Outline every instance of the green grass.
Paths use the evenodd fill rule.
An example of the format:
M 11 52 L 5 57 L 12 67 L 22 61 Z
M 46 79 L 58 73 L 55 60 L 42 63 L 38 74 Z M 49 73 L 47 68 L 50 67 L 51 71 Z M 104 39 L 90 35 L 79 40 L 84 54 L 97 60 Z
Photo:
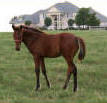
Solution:
M 53 59 L 46 59 L 46 66 L 48 74 L 49 79 L 51 83 L 51 89 L 47 88 L 45 80 L 42 74 L 40 76 L 41 88 L 40 90 L 36 92 L 34 91 L 35 87 L 35 78 L 34 65 L 32 57 L 25 46 L 23 44 L 20 52 L 16 52 L 14 46 L 14 42 L 12 37 L 12 33 L 0 33 L 0 103 L 63 103 L 61 102 L 70 103 L 107 103 L 107 31 L 70 31 L 68 32 L 72 32 L 81 37 L 85 39 L 87 50 L 87 54 L 82 64 L 77 63 L 77 58 L 75 58 L 75 64 L 77 65 L 78 71 L 78 90 L 75 94 L 72 89 L 73 87 L 73 81 L 72 76 L 68 87 L 66 91 L 62 89 L 63 86 L 65 81 L 67 68 L 67 64 L 66 63 L 62 57 Z M 57 33 L 62 31 L 47 31 L 51 33 Z

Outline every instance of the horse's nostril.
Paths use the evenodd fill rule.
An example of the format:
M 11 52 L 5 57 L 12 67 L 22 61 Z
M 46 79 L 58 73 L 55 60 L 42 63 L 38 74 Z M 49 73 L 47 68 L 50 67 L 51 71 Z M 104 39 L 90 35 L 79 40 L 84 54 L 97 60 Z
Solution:
M 20 51 L 20 48 L 16 48 L 17 51 Z

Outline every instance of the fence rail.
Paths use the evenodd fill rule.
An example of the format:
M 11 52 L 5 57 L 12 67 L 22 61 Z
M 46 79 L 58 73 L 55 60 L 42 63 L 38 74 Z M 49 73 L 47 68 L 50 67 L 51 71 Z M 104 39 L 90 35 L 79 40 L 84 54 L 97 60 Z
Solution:
M 43 27 L 39 27 L 42 29 L 53 30 L 107 30 L 107 26 L 85 26 L 83 29 L 83 26 L 78 27 L 80 26 L 71 26 L 58 28 L 54 26 L 46 27 L 47 26 Z
M 90 25 L 89 30 L 107 30 L 107 25 L 106 27 L 102 26 L 91 26 Z

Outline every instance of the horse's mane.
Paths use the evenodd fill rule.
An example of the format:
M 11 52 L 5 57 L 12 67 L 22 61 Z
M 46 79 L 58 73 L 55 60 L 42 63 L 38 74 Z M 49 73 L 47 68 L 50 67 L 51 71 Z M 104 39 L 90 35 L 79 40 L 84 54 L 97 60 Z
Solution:
M 33 32 L 40 33 L 44 33 L 44 32 L 36 28 L 31 27 L 23 25 L 22 26 L 21 24 L 22 28 L 33 31 Z

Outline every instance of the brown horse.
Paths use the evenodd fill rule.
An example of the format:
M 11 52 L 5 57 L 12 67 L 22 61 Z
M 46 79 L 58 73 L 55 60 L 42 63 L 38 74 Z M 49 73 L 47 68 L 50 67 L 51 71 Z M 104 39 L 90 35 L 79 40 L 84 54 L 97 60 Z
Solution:
M 81 38 L 74 35 L 70 33 L 62 33 L 54 35 L 50 34 L 49 35 L 41 31 L 40 30 L 25 26 L 16 26 L 12 25 L 12 27 L 14 31 L 13 35 L 16 46 L 16 50 L 20 51 L 21 42 L 23 42 L 26 46 L 30 52 L 33 56 L 35 64 L 35 70 L 37 83 L 36 88 L 36 90 L 38 90 L 40 86 L 39 77 L 40 71 L 40 67 L 41 65 L 42 72 L 46 79 L 47 86 L 50 88 L 50 84 L 46 73 L 46 70 L 44 62 L 44 58 L 47 57 L 51 58 L 55 58 L 59 56 L 63 56 L 65 59 L 68 65 L 67 76 L 67 80 L 66 78 L 65 84 L 63 88 L 66 89 L 67 86 L 70 79 L 71 74 L 73 73 L 74 79 L 74 89 L 72 90 L 76 91 L 77 89 L 77 68 L 74 63 L 73 60 L 74 57 L 79 49 L 80 49 L 78 57 L 80 61 L 81 60 L 84 59 L 85 53 L 85 44 L 83 40 Z

